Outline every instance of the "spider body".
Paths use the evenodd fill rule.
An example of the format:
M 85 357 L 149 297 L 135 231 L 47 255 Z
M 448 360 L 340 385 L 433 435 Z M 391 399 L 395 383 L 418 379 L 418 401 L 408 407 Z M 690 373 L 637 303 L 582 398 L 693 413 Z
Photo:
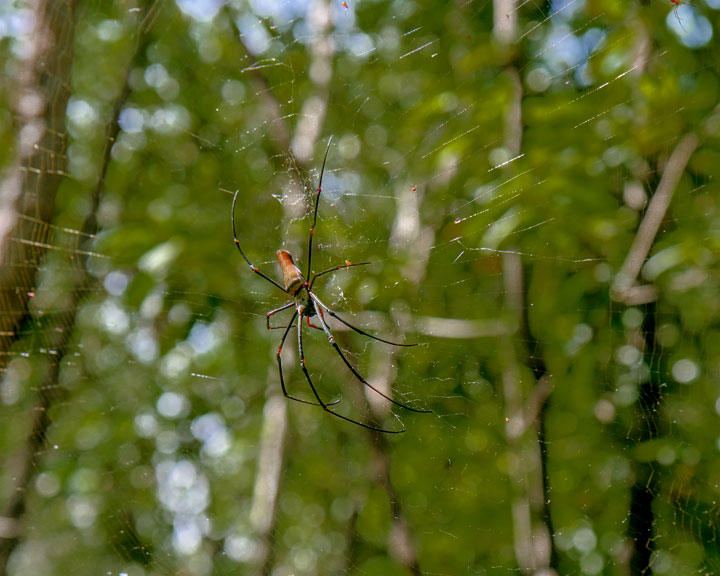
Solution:
M 317 314 L 316 308 L 308 291 L 308 285 L 303 274 L 295 263 L 291 254 L 285 250 L 277 250 L 276 256 L 282 270 L 285 291 L 294 298 L 294 303 L 297 313 L 301 320 L 306 317 L 308 326 L 319 328 L 310 324 L 309 319 Z
M 307 274 L 304 275 L 289 252 L 281 249 L 275 253 L 283 275 L 283 285 L 277 282 L 258 269 L 247 257 L 238 240 L 235 225 L 235 206 L 238 198 L 239 190 L 235 193 L 232 205 L 231 220 L 235 245 L 252 272 L 258 275 L 290 296 L 292 300 L 280 307 L 267 313 L 266 318 L 267 329 L 285 329 L 277 350 L 276 357 L 282 390 L 285 397 L 298 402 L 322 407 L 324 411 L 340 419 L 374 431 L 386 433 L 400 433 L 406 430 L 388 430 L 344 416 L 330 408 L 340 401 L 326 402 L 321 398 L 312 380 L 306 364 L 303 342 L 303 318 L 309 327 L 323 331 L 330 344 L 355 378 L 365 386 L 395 405 L 413 412 L 430 412 L 411 407 L 392 398 L 368 382 L 349 361 L 337 343 L 325 318 L 326 314 L 356 333 L 390 345 L 403 347 L 416 345 L 392 342 L 372 335 L 346 321 L 323 303 L 313 291 L 313 286 L 318 277 L 341 270 L 370 264 L 366 262 L 352 264 L 348 261 L 341 265 L 313 274 L 311 269 L 313 240 L 317 219 L 319 202 L 322 191 L 322 180 L 332 138 L 328 142 L 320 174 L 314 208 L 313 222 L 310 230 L 307 255 L 308 263 Z M 297 328 L 298 348 L 300 366 L 312 392 L 316 402 L 294 397 L 287 392 L 283 373 L 282 354 L 284 344 L 294 324 Z M 271 326 L 270 321 L 274 314 L 291 308 L 295 309 L 287 325 L 283 326 Z M 321 326 L 316 326 L 309 321 L 315 316 Z
M 305 285 L 305 279 L 302 273 L 295 263 L 291 254 L 285 250 L 277 250 L 276 255 L 283 274 L 284 286 L 285 291 L 295 297 L 300 293 Z

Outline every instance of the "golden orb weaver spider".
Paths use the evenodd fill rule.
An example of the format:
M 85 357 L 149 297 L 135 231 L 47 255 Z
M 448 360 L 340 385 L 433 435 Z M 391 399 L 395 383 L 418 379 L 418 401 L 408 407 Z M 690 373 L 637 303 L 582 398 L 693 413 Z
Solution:
M 293 298 L 290 302 L 267 313 L 266 318 L 267 329 L 281 328 L 285 329 L 276 353 L 276 357 L 282 390 L 285 397 L 298 402 L 322 407 L 324 411 L 350 423 L 378 432 L 394 434 L 405 432 L 404 428 L 400 430 L 388 430 L 349 418 L 331 409 L 339 400 L 330 403 L 322 400 L 312 380 L 306 365 L 303 344 L 302 324 L 304 318 L 309 327 L 323 330 L 329 342 L 355 378 L 370 389 L 393 404 L 412 412 L 427 413 L 431 411 L 413 408 L 390 397 L 368 382 L 350 362 L 337 343 L 324 317 L 326 313 L 345 326 L 357 333 L 383 343 L 400 347 L 409 347 L 417 345 L 392 342 L 372 335 L 346 321 L 322 302 L 312 290 L 315 281 L 321 276 L 340 270 L 370 264 L 366 262 L 353 264 L 349 262 L 312 274 L 312 256 L 313 240 L 317 219 L 319 202 L 322 191 L 322 180 L 332 140 L 332 135 L 328 141 L 319 177 L 312 224 L 309 235 L 307 276 L 304 276 L 287 250 L 277 250 L 276 256 L 282 271 L 284 286 L 280 284 L 259 270 L 249 259 L 243 250 L 237 237 L 235 222 L 235 206 L 238 198 L 239 190 L 234 194 L 231 211 L 231 220 L 234 242 L 241 255 L 252 271 Z M 298 350 L 301 368 L 317 403 L 292 396 L 287 391 L 284 378 L 281 358 L 284 344 L 296 320 L 297 326 Z M 287 326 L 271 327 L 270 320 L 273 315 L 292 307 L 296 307 Z M 320 326 L 312 325 L 309 319 L 317 316 Z

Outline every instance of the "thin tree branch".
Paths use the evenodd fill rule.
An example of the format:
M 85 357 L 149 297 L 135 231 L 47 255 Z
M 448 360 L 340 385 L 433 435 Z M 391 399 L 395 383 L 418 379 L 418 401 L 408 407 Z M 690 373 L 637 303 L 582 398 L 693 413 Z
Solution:
M 682 138 L 675 148 L 666 165 L 660 182 L 651 200 L 624 262 L 614 280 L 611 290 L 611 294 L 614 300 L 621 302 L 633 301 L 637 303 L 637 290 L 633 290 L 640 271 L 646 260 L 661 224 L 666 214 L 676 188 L 689 160 L 699 144 L 699 138 L 693 133 L 689 133 Z M 655 293 L 649 292 L 649 296 Z

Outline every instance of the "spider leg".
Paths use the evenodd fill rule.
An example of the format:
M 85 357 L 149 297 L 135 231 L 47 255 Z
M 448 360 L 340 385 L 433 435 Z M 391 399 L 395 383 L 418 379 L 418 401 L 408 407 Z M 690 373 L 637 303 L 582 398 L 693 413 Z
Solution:
M 281 340 L 276 356 L 279 371 L 280 381 L 283 393 L 286 398 L 305 404 L 316 406 L 322 406 L 327 410 L 326 406 L 330 406 L 336 404 L 340 401 L 339 399 L 333 402 L 326 404 L 309 401 L 292 396 L 287 392 L 283 373 L 281 356 L 284 344 L 289 332 L 293 325 L 293 323 L 298 315 L 299 313 L 295 312 L 286 328 Z M 302 325 L 302 319 L 300 319 L 299 325 Z
M 308 383 L 319 404 L 326 412 L 346 421 L 377 432 L 395 434 L 405 432 L 405 429 L 397 430 L 389 430 L 380 428 L 361 422 L 352 419 L 335 412 L 329 408 L 330 404 L 323 402 L 318 393 L 314 385 L 307 369 L 304 354 L 302 335 L 302 320 L 298 324 L 298 347 L 301 367 Z M 321 324 L 325 325 L 321 318 Z
M 353 267 L 362 266 L 371 264 L 371 262 L 351 263 L 347 262 L 342 265 L 336 266 L 313 275 L 311 280 L 308 286 L 311 289 L 315 281 L 318 277 L 335 271 L 347 269 Z
M 311 270 L 312 249 L 313 245 L 313 238 L 317 221 L 317 217 L 320 197 L 322 192 L 322 181 L 329 152 L 333 138 L 332 134 L 329 139 L 320 173 L 315 202 L 313 221 L 309 236 L 308 255 L 307 259 L 308 261 L 308 265 L 306 278 L 310 276 Z
M 305 316 L 306 318 L 306 322 L 308 326 L 308 327 L 320 330 L 322 330 L 322 327 L 318 326 L 315 325 L 310 322 L 310 318 L 309 316 Z
M 275 329 L 284 328 L 284 326 L 271 327 L 270 323 L 270 319 L 273 315 L 277 313 L 285 310 L 293 306 L 296 302 L 292 301 L 288 303 L 267 313 L 266 317 L 266 321 L 267 329 L 270 330 Z M 293 323 L 291 322 L 287 325 L 289 326 Z
M 336 342 L 329 328 L 326 323 L 322 314 L 317 315 L 330 343 L 348 368 L 357 379 L 363 384 L 390 402 L 409 411 L 420 413 L 430 413 L 430 410 L 424 410 L 411 407 L 405 404 L 393 399 L 371 384 L 363 377 L 359 373 L 349 361 Z M 311 297 L 318 302 L 316 297 L 311 294 Z M 329 312 L 326 307 L 322 306 Z
M 231 219 L 234 241 L 235 244 L 240 253 L 252 271 L 284 292 L 288 292 L 277 282 L 260 271 L 255 265 L 251 263 L 241 247 L 237 236 L 235 224 L 235 207 L 239 191 L 237 190 L 233 198 L 231 214 Z
M 355 332 L 375 340 L 391 345 L 401 347 L 408 347 L 417 346 L 417 343 L 398 343 L 383 339 L 368 333 L 353 325 L 343 319 L 333 311 L 323 304 L 315 294 L 311 292 L 311 297 L 319 308 L 324 310 L 331 316 Z

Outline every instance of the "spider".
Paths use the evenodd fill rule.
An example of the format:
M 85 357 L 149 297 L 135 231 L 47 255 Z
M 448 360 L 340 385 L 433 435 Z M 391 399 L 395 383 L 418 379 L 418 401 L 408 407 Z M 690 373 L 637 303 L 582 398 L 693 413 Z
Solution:
M 291 301 L 267 313 L 266 318 L 267 329 L 284 329 L 276 355 L 281 386 L 285 397 L 298 402 L 322 407 L 324 411 L 340 419 L 374 431 L 393 434 L 405 432 L 404 428 L 400 430 L 388 430 L 349 418 L 331 409 L 339 400 L 332 402 L 323 401 L 314 385 L 307 367 L 304 353 L 302 324 L 305 318 L 308 327 L 324 331 L 329 342 L 352 374 L 357 380 L 393 404 L 412 412 L 426 413 L 431 411 L 413 408 L 390 397 L 368 382 L 350 362 L 337 343 L 325 319 L 326 313 L 342 324 L 357 333 L 383 343 L 400 347 L 408 347 L 417 345 L 392 342 L 372 335 L 346 321 L 322 302 L 313 291 L 314 282 L 320 277 L 340 270 L 369 264 L 369 262 L 353 263 L 348 262 L 314 274 L 311 267 L 312 259 L 313 239 L 317 222 L 319 201 L 322 191 L 322 180 L 332 140 L 332 135 L 328 141 L 319 177 L 312 224 L 309 235 L 307 276 L 304 276 L 287 250 L 277 250 L 276 256 L 282 272 L 284 286 L 274 280 L 258 269 L 249 259 L 243 250 L 237 237 L 235 222 L 235 207 L 239 191 L 234 194 L 231 211 L 231 221 L 235 245 L 252 271 L 291 297 Z M 299 358 L 302 371 L 317 402 L 306 400 L 290 395 L 287 391 L 283 375 L 282 354 L 284 344 L 296 320 Z M 287 326 L 271 326 L 270 320 L 273 315 L 293 307 L 295 309 Z M 320 327 L 310 323 L 313 317 L 317 317 Z

